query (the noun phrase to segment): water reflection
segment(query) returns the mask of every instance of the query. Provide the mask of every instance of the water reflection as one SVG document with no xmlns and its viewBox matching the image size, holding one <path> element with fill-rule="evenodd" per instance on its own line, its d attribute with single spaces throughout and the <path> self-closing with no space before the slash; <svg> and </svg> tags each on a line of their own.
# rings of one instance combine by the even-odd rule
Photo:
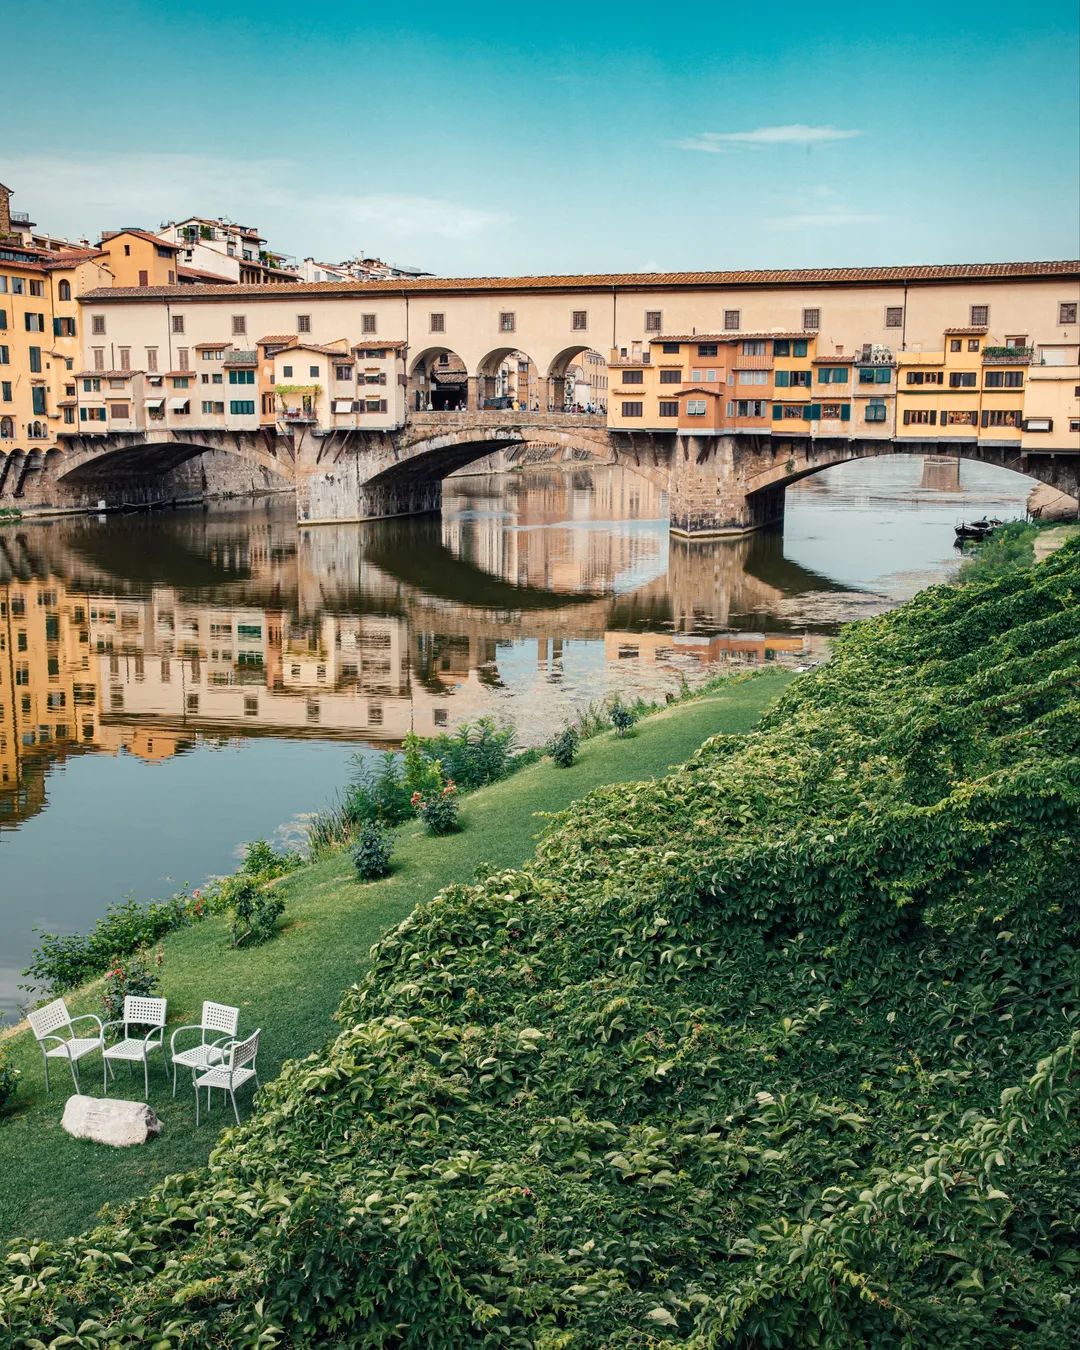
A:
<svg viewBox="0 0 1080 1350">
<path fill-rule="evenodd" d="M 130 887 L 141 897 L 167 892 L 166 877 L 193 879 L 230 867 L 237 840 L 265 833 L 327 799 L 344 775 L 348 752 L 397 744 L 410 728 L 426 736 L 488 712 L 514 721 L 525 743 L 538 743 L 582 705 L 613 690 L 656 697 L 731 665 L 804 662 L 821 654 L 839 621 L 892 604 L 891 596 L 945 574 L 951 549 L 951 512 L 985 508 L 1015 515 L 1022 505 L 1025 480 L 958 486 L 954 465 L 906 461 L 846 466 L 848 488 L 822 475 L 790 494 L 787 530 L 704 544 L 669 540 L 663 495 L 647 481 L 615 469 L 540 470 L 448 482 L 443 517 L 298 529 L 289 499 L 165 515 L 70 519 L 0 528 L 0 877 L 0 1010 L 13 1008 L 34 922 L 63 931 L 83 927 Z"/>
</svg>

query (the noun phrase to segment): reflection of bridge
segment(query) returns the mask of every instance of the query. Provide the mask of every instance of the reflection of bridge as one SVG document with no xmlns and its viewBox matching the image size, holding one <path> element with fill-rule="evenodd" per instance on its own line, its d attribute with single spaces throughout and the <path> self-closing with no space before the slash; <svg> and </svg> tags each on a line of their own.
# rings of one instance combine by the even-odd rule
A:
<svg viewBox="0 0 1080 1350">
<path fill-rule="evenodd" d="M 184 751 L 196 734 L 275 735 L 397 742 L 410 727 L 427 734 L 500 707 L 504 682 L 522 680 L 521 649 L 506 666 L 512 644 L 536 643 L 535 688 L 526 700 L 526 736 L 537 740 L 574 707 L 562 683 L 578 641 L 603 642 L 609 678 L 628 687 L 674 687 L 678 676 L 716 663 L 765 660 L 775 652 L 805 650 L 802 636 L 778 631 L 767 615 L 790 588 L 823 590 L 829 583 L 808 574 L 784 575 L 780 540 L 772 533 L 702 545 L 667 542 L 656 491 L 611 469 L 552 473 L 511 525 L 495 512 L 476 516 L 448 549 L 439 521 L 389 521 L 299 531 L 285 502 L 266 510 L 124 517 L 105 528 L 79 517 L 0 533 L 0 634 L 8 661 L 0 671 L 0 821 L 25 818 L 44 806 L 47 767 L 73 754 L 123 749 L 154 760 Z M 615 589 L 618 577 L 642 578 L 641 585 Z M 590 522 L 586 499 L 602 519 Z"/>
<path fill-rule="evenodd" d="M 539 448 L 563 460 L 613 464 L 632 470 L 668 493 L 672 530 L 693 538 L 742 533 L 781 519 L 786 486 L 832 465 L 872 456 L 926 451 L 927 445 L 904 441 L 817 436 L 794 439 L 747 433 L 696 436 L 684 433 L 639 433 L 609 428 L 601 416 L 569 413 L 466 412 L 412 413 L 400 429 L 385 431 L 332 430 L 318 436 L 302 430 L 113 433 L 92 439 L 69 437 L 66 452 L 51 451 L 21 504 L 77 507 L 200 497 L 211 491 L 254 492 L 271 487 L 294 491 L 301 523 L 342 522 L 439 511 L 445 477 L 497 451 L 521 460 Z M 1080 454 L 1022 449 L 1020 443 L 981 444 L 971 441 L 948 446 L 949 454 L 1020 472 L 1076 496 L 1080 490 Z"/>
</svg>

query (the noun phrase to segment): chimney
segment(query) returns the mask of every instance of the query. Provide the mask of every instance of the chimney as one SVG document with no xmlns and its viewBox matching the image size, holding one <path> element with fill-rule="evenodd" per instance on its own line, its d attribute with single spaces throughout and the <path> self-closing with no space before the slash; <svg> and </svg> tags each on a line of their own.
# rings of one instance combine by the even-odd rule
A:
<svg viewBox="0 0 1080 1350">
<path fill-rule="evenodd" d="M 5 238 L 11 234 L 11 223 L 10 204 L 11 190 L 0 183 L 0 238 Z"/>
</svg>

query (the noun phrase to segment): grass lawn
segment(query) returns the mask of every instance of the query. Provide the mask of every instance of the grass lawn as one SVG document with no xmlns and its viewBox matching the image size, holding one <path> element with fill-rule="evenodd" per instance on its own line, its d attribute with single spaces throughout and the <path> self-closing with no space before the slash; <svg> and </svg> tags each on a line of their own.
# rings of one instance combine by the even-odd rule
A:
<svg viewBox="0 0 1080 1350">
<path fill-rule="evenodd" d="M 462 800 L 462 833 L 441 839 L 428 837 L 415 822 L 400 828 L 393 875 L 379 882 L 356 883 L 347 854 L 305 867 L 279 883 L 289 904 L 278 937 L 261 948 L 233 950 L 224 918 L 213 918 L 167 937 L 162 975 L 171 1026 L 197 1021 L 203 999 L 242 1005 L 241 1035 L 261 1026 L 260 1079 L 265 1082 L 277 1075 L 284 1060 L 316 1051 L 336 1029 L 331 1020 L 343 990 L 363 975 L 371 945 L 422 901 L 450 883 L 471 880 L 479 862 L 515 867 L 531 856 L 542 823 L 535 813 L 559 811 L 598 785 L 656 777 L 686 758 L 712 733 L 747 731 L 791 677 L 777 671 L 711 696 L 669 708 L 642 721 L 633 736 L 620 742 L 610 733 L 583 743 L 577 764 L 565 771 L 544 760 Z M 73 1088 L 66 1064 L 55 1060 L 49 1070 L 54 1091 L 46 1098 L 40 1051 L 25 1028 L 5 1042 L 23 1075 L 15 1101 L 0 1116 L 0 1239 L 24 1233 L 52 1239 L 84 1230 L 101 1207 L 139 1195 L 166 1176 L 204 1164 L 231 1112 L 217 1096 L 211 1115 L 195 1128 L 193 1091 L 181 1073 L 175 1102 L 170 1098 L 162 1056 L 151 1069 L 150 1102 L 166 1124 L 162 1135 L 147 1146 L 122 1151 L 71 1138 L 59 1127 L 64 1105 Z M 142 1099 L 141 1070 L 131 1079 L 119 1064 L 109 1095 Z M 84 1092 L 101 1093 L 101 1058 L 92 1054 L 79 1066 Z M 100 981 L 68 998 L 73 1012 L 100 1011 Z M 238 1096 L 242 1115 L 250 1103 L 249 1087 Z"/>
</svg>

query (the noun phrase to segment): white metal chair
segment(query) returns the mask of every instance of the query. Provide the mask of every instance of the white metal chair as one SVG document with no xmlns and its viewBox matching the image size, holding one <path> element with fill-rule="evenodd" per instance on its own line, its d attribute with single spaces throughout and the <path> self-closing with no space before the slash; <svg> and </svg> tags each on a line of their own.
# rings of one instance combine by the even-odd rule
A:
<svg viewBox="0 0 1080 1350">
<path fill-rule="evenodd" d="M 78 1060 L 96 1049 L 103 1048 L 103 1030 L 100 1018 L 90 1013 L 72 1019 L 63 998 L 58 998 L 44 1007 L 28 1013 L 28 1019 L 43 1054 L 45 1074 L 46 1092 L 51 1091 L 49 1080 L 48 1058 L 67 1059 L 77 1091 L 81 1092 L 77 1069 Z M 74 1023 L 93 1020 L 97 1027 L 97 1034 L 92 1036 L 75 1036 Z M 45 1048 L 49 1042 L 56 1042 L 52 1049 Z M 67 1031 L 67 1036 L 57 1033 Z"/>
<path fill-rule="evenodd" d="M 170 1039 L 170 1056 L 173 1072 L 172 1096 L 176 1096 L 177 1066 L 191 1068 L 192 1075 L 221 1059 L 220 1046 L 237 1038 L 240 1008 L 204 1000 L 200 1023 L 181 1026 L 174 1031 Z M 177 1038 L 188 1031 L 200 1031 L 200 1042 L 185 1050 L 176 1051 Z M 215 1039 L 207 1040 L 207 1033 L 220 1033 Z"/>
<path fill-rule="evenodd" d="M 227 1091 L 231 1099 L 237 1125 L 240 1121 L 234 1090 L 253 1078 L 257 1090 L 260 1086 L 257 1074 L 256 1064 L 261 1028 L 244 1041 L 233 1041 L 218 1050 L 222 1057 L 221 1063 L 212 1066 L 200 1075 L 193 1076 L 196 1095 L 196 1124 L 199 1125 L 200 1091 L 205 1086 L 208 1091 L 208 1111 L 211 1103 L 211 1089 L 218 1088 Z"/>
<path fill-rule="evenodd" d="M 111 1060 L 128 1061 L 130 1074 L 133 1062 L 142 1062 L 144 1067 L 144 1091 L 148 1098 L 148 1059 L 152 1051 L 165 1048 L 163 1043 L 167 1003 L 167 999 L 127 995 L 124 1001 L 123 1018 L 103 1025 L 103 1036 L 112 1028 L 123 1027 L 123 1038 L 114 1045 L 103 1044 L 104 1078 L 104 1092 L 107 1096 Z M 132 1027 L 147 1027 L 151 1029 L 142 1037 L 132 1034 Z"/>
</svg>

